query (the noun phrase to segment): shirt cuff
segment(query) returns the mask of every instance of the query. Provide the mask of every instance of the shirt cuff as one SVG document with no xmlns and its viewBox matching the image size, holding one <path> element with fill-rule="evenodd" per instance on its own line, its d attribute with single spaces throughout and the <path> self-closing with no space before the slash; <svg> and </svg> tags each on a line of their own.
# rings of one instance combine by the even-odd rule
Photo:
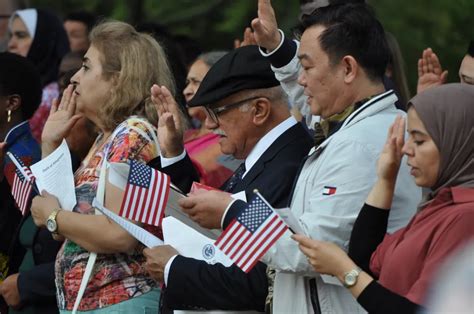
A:
<svg viewBox="0 0 474 314">
<path fill-rule="evenodd" d="M 237 199 L 233 199 L 228 205 L 224 212 L 224 213 L 221 218 L 221 229 L 224 229 L 224 224 L 225 218 L 227 214 L 227 213 L 231 207 L 234 202 L 238 200 Z"/>
<path fill-rule="evenodd" d="M 278 29 L 279 33 L 280 33 L 281 39 L 279 45 L 273 50 L 269 52 L 266 49 L 259 46 L 259 49 L 261 53 L 264 57 L 268 57 L 276 53 L 280 48 L 283 44 L 285 40 L 285 36 L 283 31 L 280 29 Z"/>
<path fill-rule="evenodd" d="M 168 279 L 169 273 L 171 266 L 171 265 L 174 260 L 178 255 L 175 255 L 171 257 L 165 266 L 164 271 L 164 281 L 166 287 L 168 284 Z"/>
<path fill-rule="evenodd" d="M 161 156 L 160 157 L 161 163 L 161 167 L 164 168 L 172 165 L 184 159 L 186 155 L 186 150 L 182 150 L 184 151 L 179 155 L 174 157 L 168 158 Z"/>
<path fill-rule="evenodd" d="M 280 29 L 279 31 L 281 35 L 281 40 L 277 48 L 270 52 L 264 51 L 265 48 L 259 47 L 260 52 L 264 57 L 268 58 L 272 66 L 276 68 L 280 68 L 290 63 L 295 56 L 297 51 L 298 46 L 296 42 L 292 40 L 286 38 L 283 32 Z"/>
</svg>

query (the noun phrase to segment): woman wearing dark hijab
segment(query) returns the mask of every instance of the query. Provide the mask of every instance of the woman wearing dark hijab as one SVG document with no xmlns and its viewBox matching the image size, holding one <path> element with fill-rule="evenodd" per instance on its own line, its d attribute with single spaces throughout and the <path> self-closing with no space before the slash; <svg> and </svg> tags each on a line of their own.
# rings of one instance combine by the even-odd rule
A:
<svg viewBox="0 0 474 314">
<path fill-rule="evenodd" d="M 358 217 L 353 229 L 349 247 L 349 256 L 335 244 L 314 240 L 301 235 L 293 235 L 294 239 L 299 242 L 300 248 L 307 256 L 309 261 L 318 272 L 335 276 L 346 286 L 361 305 L 370 313 L 414 313 L 424 304 L 427 291 L 433 283 L 440 266 L 450 254 L 474 238 L 474 118 L 474 87 L 463 84 L 450 84 L 428 90 L 416 96 L 409 102 L 408 119 L 408 140 L 404 140 L 404 120 L 399 117 L 391 127 L 384 150 L 378 162 L 378 179 Z M 412 174 L 417 185 L 431 189 L 431 193 L 419 204 L 419 210 L 407 226 L 390 235 L 385 234 L 397 174 L 403 154 L 407 155 Z"/>
<path fill-rule="evenodd" d="M 27 167 L 41 159 L 41 151 L 38 143 L 34 140 L 29 127 L 28 120 L 40 104 L 42 91 L 39 72 L 32 62 L 25 58 L 15 54 L 6 52 L 0 54 L 0 313 L 57 313 L 57 306 L 55 300 L 54 271 L 54 260 L 61 244 L 53 239 L 48 230 L 37 228 L 34 223 L 28 205 L 20 207 L 15 203 L 11 192 L 15 186 L 15 167 L 12 161 L 4 155 L 8 152 L 22 160 Z M 9 309 L 2 309 L 2 305 L 8 305 Z"/>
<path fill-rule="evenodd" d="M 57 76 L 60 63 L 62 58 L 69 50 L 69 44 L 67 36 L 62 23 L 56 16 L 46 11 L 39 9 L 27 9 L 14 12 L 10 19 L 9 25 L 10 39 L 8 45 L 8 51 L 26 57 L 32 61 L 40 72 L 43 91 L 42 103 L 30 120 L 30 124 L 33 135 L 37 141 L 41 142 L 41 133 L 49 113 L 53 99 L 59 98 L 59 89 L 57 81 Z"/>
</svg>

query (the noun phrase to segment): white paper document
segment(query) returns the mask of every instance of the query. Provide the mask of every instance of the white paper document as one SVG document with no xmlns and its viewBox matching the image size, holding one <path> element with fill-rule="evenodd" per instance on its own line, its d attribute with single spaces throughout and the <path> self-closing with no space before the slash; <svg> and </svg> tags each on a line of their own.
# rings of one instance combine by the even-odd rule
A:
<svg viewBox="0 0 474 314">
<path fill-rule="evenodd" d="M 298 234 L 305 235 L 305 233 L 301 225 L 298 220 L 291 211 L 290 208 L 284 208 L 280 209 L 275 209 L 275 212 L 278 214 L 294 233 Z"/>
<path fill-rule="evenodd" d="M 186 213 L 184 213 L 178 203 L 179 199 L 186 197 L 185 195 L 181 193 L 178 189 L 172 186 L 168 197 L 168 202 L 165 210 L 165 214 L 175 218 L 182 222 L 188 226 L 194 229 L 201 234 L 212 239 L 217 239 L 221 232 L 220 230 L 210 230 L 202 227 L 191 219 Z"/>
<path fill-rule="evenodd" d="M 232 265 L 232 261 L 218 249 L 214 245 L 215 240 L 205 236 L 195 230 L 184 223 L 173 217 L 167 217 L 163 219 L 163 235 L 165 244 L 173 246 L 181 255 L 192 258 L 205 261 L 210 264 L 220 263 L 227 267 Z"/>
<path fill-rule="evenodd" d="M 162 245 L 164 244 L 163 241 L 149 232 L 114 213 L 103 206 L 94 198 L 92 205 L 94 207 L 123 228 L 139 241 L 149 248 Z"/>
<path fill-rule="evenodd" d="M 64 138 L 62 144 L 53 152 L 45 158 L 34 164 L 30 167 L 32 172 L 36 179 L 37 188 L 40 192 L 44 190 L 58 198 L 61 208 L 67 210 L 72 211 L 72 210 L 76 204 L 76 199 L 74 181 L 71 158 L 69 149 Z"/>
</svg>

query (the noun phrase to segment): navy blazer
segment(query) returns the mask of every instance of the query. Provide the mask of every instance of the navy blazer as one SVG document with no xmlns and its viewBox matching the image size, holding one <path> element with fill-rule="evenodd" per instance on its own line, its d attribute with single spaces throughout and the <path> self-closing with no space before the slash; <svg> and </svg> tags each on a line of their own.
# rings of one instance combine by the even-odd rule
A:
<svg viewBox="0 0 474 314">
<path fill-rule="evenodd" d="M 176 309 L 195 309 L 246 310 L 254 310 L 263 311 L 268 290 L 266 271 L 266 265 L 260 262 L 247 274 L 240 270 L 237 266 L 225 267 L 221 264 L 210 265 L 205 262 L 181 256 L 177 256 L 171 265 L 168 277 L 168 284 L 162 295 L 163 308 Z M 240 182 L 235 185 L 231 192 L 245 191 L 248 200 L 252 197 L 254 189 L 258 189 L 261 194 L 267 199 L 272 206 L 279 208 L 287 206 L 292 186 L 301 162 L 313 145 L 312 140 L 308 133 L 299 122 L 279 136 L 263 154 Z M 192 183 L 188 174 L 196 178 L 197 172 L 193 168 L 189 158 L 185 159 L 169 167 L 160 169 L 170 175 L 172 182 L 187 193 Z M 152 160 L 150 165 L 161 168 L 158 160 Z M 236 213 L 228 213 L 228 218 Z"/>
</svg>

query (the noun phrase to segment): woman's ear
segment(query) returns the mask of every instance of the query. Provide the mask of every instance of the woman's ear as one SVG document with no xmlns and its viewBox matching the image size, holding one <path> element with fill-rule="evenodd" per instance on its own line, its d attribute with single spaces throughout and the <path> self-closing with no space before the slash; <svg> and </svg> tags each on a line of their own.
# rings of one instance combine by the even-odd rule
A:
<svg viewBox="0 0 474 314">
<path fill-rule="evenodd" d="M 348 55 L 343 57 L 342 61 L 342 65 L 344 69 L 344 81 L 345 83 L 349 83 L 353 82 L 356 77 L 359 70 L 359 66 L 356 60 L 352 56 Z"/>
<path fill-rule="evenodd" d="M 9 95 L 7 98 L 6 110 L 10 110 L 13 112 L 20 109 L 21 107 L 21 96 L 17 94 L 12 94 L 14 95 Z"/>
<path fill-rule="evenodd" d="M 259 126 L 265 123 L 267 120 L 270 114 L 271 110 L 271 104 L 269 99 L 265 98 L 258 98 L 256 102 L 252 109 L 254 111 L 253 122 L 255 125 Z"/>
</svg>

